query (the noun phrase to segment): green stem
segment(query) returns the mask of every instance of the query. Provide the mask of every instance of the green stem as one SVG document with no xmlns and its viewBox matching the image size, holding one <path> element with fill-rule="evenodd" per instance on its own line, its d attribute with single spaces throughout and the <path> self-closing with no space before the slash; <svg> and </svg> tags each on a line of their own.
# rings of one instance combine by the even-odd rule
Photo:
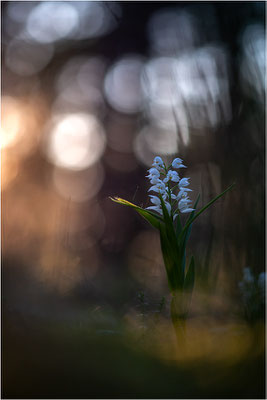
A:
<svg viewBox="0 0 267 400">
<path fill-rule="evenodd" d="M 172 297 L 171 304 L 171 315 L 172 321 L 176 336 L 177 342 L 177 344 L 180 350 L 185 347 L 186 331 L 186 317 L 183 313 L 181 309 L 180 310 L 182 299 L 182 294 L 178 295 L 180 296 L 175 295 Z"/>
</svg>

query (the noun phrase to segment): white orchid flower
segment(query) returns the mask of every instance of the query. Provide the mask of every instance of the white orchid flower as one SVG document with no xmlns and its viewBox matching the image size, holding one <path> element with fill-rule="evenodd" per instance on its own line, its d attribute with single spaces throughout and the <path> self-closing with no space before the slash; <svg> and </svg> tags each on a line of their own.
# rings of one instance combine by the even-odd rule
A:
<svg viewBox="0 0 267 400">
<path fill-rule="evenodd" d="M 150 209 L 155 211 L 161 214 L 161 215 L 163 214 L 161 204 L 161 199 L 156 196 L 150 195 L 150 201 L 155 205 L 147 207 L 146 209 Z M 169 214 L 171 214 L 171 206 L 168 202 L 164 201 L 165 205 Z M 166 199 L 166 196 L 165 197 Z"/>
<path fill-rule="evenodd" d="M 182 178 L 179 182 L 179 189 L 181 189 L 189 185 L 189 179 L 191 178 Z"/>
<path fill-rule="evenodd" d="M 153 176 L 150 180 L 150 182 L 152 185 L 156 185 L 160 180 L 160 178 L 158 178 L 154 176 L 154 178 Z"/>
<path fill-rule="evenodd" d="M 180 199 L 188 196 L 188 191 L 192 191 L 191 189 L 187 188 L 181 188 L 181 189 L 178 194 L 177 197 L 177 201 L 181 200 Z"/>
<path fill-rule="evenodd" d="M 195 209 L 188 207 L 187 209 L 186 207 L 179 210 L 181 211 L 179 212 L 184 213 L 192 213 L 190 212 L 195 211 Z"/>
<path fill-rule="evenodd" d="M 188 199 L 190 198 L 183 198 L 179 201 L 178 206 L 178 208 L 181 213 L 186 213 L 194 211 L 195 209 L 188 207 L 188 205 L 192 202 Z"/>
<path fill-rule="evenodd" d="M 158 156 L 157 155 L 154 159 L 152 166 L 153 166 L 159 170 L 162 169 L 164 169 L 164 164 L 162 158 Z"/>
<path fill-rule="evenodd" d="M 161 215 L 163 215 L 162 210 L 160 206 L 156 206 L 157 205 L 153 206 L 150 206 L 145 209 L 149 210 L 149 209 L 157 212 Z"/>
<path fill-rule="evenodd" d="M 180 180 L 178 173 L 175 171 L 169 170 L 165 179 L 163 180 L 165 183 L 171 180 L 171 181 L 175 182 L 179 182 Z"/>
<path fill-rule="evenodd" d="M 177 169 L 180 168 L 188 168 L 184 165 L 183 164 L 183 160 L 179 158 L 175 158 L 172 163 L 172 167 Z"/>
<path fill-rule="evenodd" d="M 159 197 L 152 195 L 148 196 L 150 197 L 150 200 L 154 205 L 159 206 L 161 205 L 161 201 Z"/>
<path fill-rule="evenodd" d="M 157 183 L 158 183 L 158 181 L 160 177 L 160 172 L 155 168 L 151 168 L 147 171 L 150 173 L 146 176 L 149 180 L 150 178 L 150 183 L 153 185 Z"/>
<path fill-rule="evenodd" d="M 159 178 L 160 176 L 160 172 L 157 170 L 159 169 L 157 169 L 153 167 L 154 168 L 150 168 L 148 171 L 149 173 L 146 177 L 150 178 L 149 179 L 153 177 L 155 177 Z"/>
<path fill-rule="evenodd" d="M 159 179 L 158 178 L 158 182 L 149 189 L 148 191 L 153 191 L 157 193 L 159 193 L 163 195 L 167 194 L 166 193 L 166 187 L 163 181 Z"/>
</svg>

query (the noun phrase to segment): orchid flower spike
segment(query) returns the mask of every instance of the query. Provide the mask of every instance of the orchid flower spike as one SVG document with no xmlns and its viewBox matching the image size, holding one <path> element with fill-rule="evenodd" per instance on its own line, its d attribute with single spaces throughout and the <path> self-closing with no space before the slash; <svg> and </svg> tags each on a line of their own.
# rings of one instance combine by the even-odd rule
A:
<svg viewBox="0 0 267 400">
<path fill-rule="evenodd" d="M 169 214 L 175 217 L 177 212 L 185 213 L 193 211 L 195 210 L 189 206 L 191 202 L 188 196 L 188 192 L 193 191 L 188 188 L 190 178 L 184 178 L 180 179 L 178 172 L 170 169 L 171 166 L 176 169 L 181 168 L 186 168 L 183 164 L 183 160 L 179 158 L 174 159 L 169 167 L 167 169 L 161 157 L 157 156 L 154 159 L 152 166 L 148 171 L 148 175 L 146 177 L 150 180 L 151 186 L 148 191 L 154 192 L 158 195 L 150 195 L 150 200 L 152 205 L 146 208 L 157 212 L 162 215 L 162 206 L 160 196 L 161 195 Z M 178 202 L 178 207 L 176 211 L 172 210 L 176 201 Z M 171 184 L 175 182 L 175 185 Z"/>
</svg>

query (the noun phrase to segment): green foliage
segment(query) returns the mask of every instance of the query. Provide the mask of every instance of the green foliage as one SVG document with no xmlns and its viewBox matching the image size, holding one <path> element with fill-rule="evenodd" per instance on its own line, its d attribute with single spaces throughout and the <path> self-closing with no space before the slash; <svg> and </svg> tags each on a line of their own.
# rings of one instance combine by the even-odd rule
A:
<svg viewBox="0 0 267 400">
<path fill-rule="evenodd" d="M 183 288 L 185 291 L 192 292 L 194 284 L 195 278 L 195 265 L 194 258 L 192 255 L 191 259 L 187 273 L 184 281 L 184 285 Z"/>
<path fill-rule="evenodd" d="M 159 224 L 162 220 L 163 221 L 162 217 L 150 211 L 144 209 L 128 201 L 121 198 L 117 197 L 114 198 L 110 197 L 111 200 L 122 205 L 125 205 L 133 208 L 145 219 L 155 228 L 159 229 Z"/>
<path fill-rule="evenodd" d="M 180 321 L 182 327 L 185 321 L 192 292 L 194 287 L 195 279 L 195 261 L 192 255 L 188 268 L 186 270 L 186 248 L 190 235 L 193 223 L 199 216 L 215 202 L 233 188 L 234 183 L 225 190 L 197 212 L 195 211 L 200 198 L 199 194 L 194 205 L 194 209 L 190 214 L 184 226 L 182 225 L 179 213 L 176 213 L 174 218 L 172 211 L 168 212 L 163 197 L 159 194 L 162 212 L 162 216 L 143 208 L 137 206 L 121 198 L 110 198 L 114 201 L 120 204 L 128 206 L 133 208 L 155 228 L 159 230 L 162 253 L 167 275 L 168 283 L 172 295 L 171 310 L 171 314 L 174 326 L 177 330 Z"/>
</svg>

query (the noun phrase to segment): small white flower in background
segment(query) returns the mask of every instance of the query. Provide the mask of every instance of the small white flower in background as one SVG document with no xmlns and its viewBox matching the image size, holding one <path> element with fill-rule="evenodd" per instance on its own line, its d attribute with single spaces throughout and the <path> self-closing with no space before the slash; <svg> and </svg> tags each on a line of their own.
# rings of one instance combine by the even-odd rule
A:
<svg viewBox="0 0 267 400">
<path fill-rule="evenodd" d="M 245 267 L 243 271 L 243 281 L 246 283 L 252 283 L 254 282 L 254 278 L 249 267 Z"/>
<path fill-rule="evenodd" d="M 261 288 L 265 288 L 266 275 L 265 272 L 263 272 L 259 274 L 258 281 L 258 286 Z"/>
<path fill-rule="evenodd" d="M 184 165 L 183 164 L 183 160 L 179 158 L 175 158 L 172 163 L 172 167 L 176 169 L 181 168 L 188 168 Z"/>
<path fill-rule="evenodd" d="M 154 159 L 152 166 L 156 167 L 154 168 L 160 169 L 158 170 L 164 169 L 164 164 L 162 159 L 160 158 L 162 157 L 156 156 Z"/>
<path fill-rule="evenodd" d="M 250 267 L 245 267 L 243 270 L 243 278 L 241 282 L 239 282 L 239 286 L 238 284 L 240 290 L 245 304 L 250 302 L 252 298 L 254 290 L 254 278 L 252 273 L 250 269 Z"/>
<path fill-rule="evenodd" d="M 238 285 L 240 290 L 244 301 L 247 306 L 255 307 L 255 301 L 259 302 L 261 303 L 265 301 L 265 282 L 266 276 L 265 272 L 260 273 L 257 280 L 256 278 L 250 268 L 251 267 L 245 267 L 243 270 L 243 277 L 242 281 Z"/>
<path fill-rule="evenodd" d="M 259 274 L 257 283 L 260 290 L 263 296 L 264 298 L 265 296 L 265 290 L 266 280 L 266 276 L 265 272 L 263 272 Z"/>
<path fill-rule="evenodd" d="M 178 173 L 175 171 L 169 170 L 166 177 L 163 181 L 166 183 L 170 181 L 175 182 L 179 182 L 180 179 Z"/>
</svg>

